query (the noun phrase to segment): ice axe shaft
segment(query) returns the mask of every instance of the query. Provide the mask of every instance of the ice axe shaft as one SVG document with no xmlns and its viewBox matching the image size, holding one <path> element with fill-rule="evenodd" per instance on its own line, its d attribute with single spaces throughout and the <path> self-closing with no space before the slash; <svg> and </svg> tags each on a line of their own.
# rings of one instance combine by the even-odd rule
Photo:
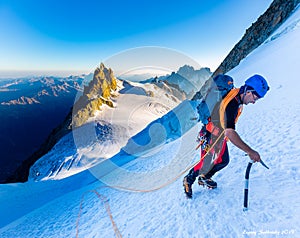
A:
<svg viewBox="0 0 300 238">
<path fill-rule="evenodd" d="M 248 197 L 249 181 L 249 176 L 250 172 L 253 162 L 254 161 L 250 160 L 247 166 L 245 175 L 245 179 L 244 194 L 244 206 L 243 211 L 247 211 L 248 209 Z"/>
<path fill-rule="evenodd" d="M 254 161 L 250 159 L 250 160 L 247 166 L 245 175 L 245 179 L 244 194 L 244 206 L 243 211 L 247 211 L 248 209 L 248 201 L 249 185 L 249 178 L 250 172 L 252 165 L 254 162 Z M 265 168 L 269 169 L 269 168 L 261 159 L 260 162 Z M 247 153 L 246 155 L 248 155 Z"/>
</svg>

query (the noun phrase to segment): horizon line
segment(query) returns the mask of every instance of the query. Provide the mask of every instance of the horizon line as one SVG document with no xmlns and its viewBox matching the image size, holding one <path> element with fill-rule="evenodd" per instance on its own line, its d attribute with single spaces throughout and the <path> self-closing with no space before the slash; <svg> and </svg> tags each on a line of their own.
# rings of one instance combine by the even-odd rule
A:
<svg viewBox="0 0 300 238">
<path fill-rule="evenodd" d="M 67 77 L 72 76 L 87 75 L 91 73 L 95 70 L 88 70 L 84 69 L 80 70 L 76 69 L 72 70 L 49 70 L 45 69 L 45 70 L 40 69 L 34 70 L 28 69 L 30 70 L 6 70 L 0 69 L 0 80 L 3 79 L 11 79 L 18 78 L 35 77 L 50 76 L 59 77 Z"/>
</svg>

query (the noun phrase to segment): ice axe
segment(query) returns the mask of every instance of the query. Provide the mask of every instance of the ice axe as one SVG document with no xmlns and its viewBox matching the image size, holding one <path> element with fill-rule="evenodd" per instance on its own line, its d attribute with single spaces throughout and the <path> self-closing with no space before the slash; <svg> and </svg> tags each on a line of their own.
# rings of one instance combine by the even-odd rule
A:
<svg viewBox="0 0 300 238">
<path fill-rule="evenodd" d="M 249 176 L 252 165 L 255 162 L 252 160 L 251 159 L 248 163 L 246 170 L 245 177 L 244 195 L 244 206 L 243 211 L 247 211 L 248 209 L 248 200 L 249 184 Z M 265 168 L 269 169 L 269 168 L 261 159 L 260 162 Z"/>
</svg>

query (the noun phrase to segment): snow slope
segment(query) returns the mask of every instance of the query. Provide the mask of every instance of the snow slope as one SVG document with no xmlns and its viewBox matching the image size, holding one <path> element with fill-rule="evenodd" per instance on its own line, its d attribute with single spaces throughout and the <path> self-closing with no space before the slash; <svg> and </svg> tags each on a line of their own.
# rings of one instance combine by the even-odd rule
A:
<svg viewBox="0 0 300 238">
<path fill-rule="evenodd" d="M 300 110 L 298 70 L 300 61 L 300 8 L 262 45 L 254 51 L 228 74 L 234 77 L 236 86 L 241 85 L 247 77 L 255 73 L 264 75 L 270 84 L 271 89 L 267 96 L 253 105 L 246 106 L 237 126 L 238 131 L 243 139 L 259 152 L 270 170 L 266 170 L 259 164 L 254 164 L 250 175 L 249 208 L 248 212 L 243 212 L 243 179 L 246 166 L 248 161 L 243 152 L 230 145 L 231 163 L 214 177 L 218 184 L 217 190 L 207 190 L 194 185 L 194 196 L 192 200 L 186 199 L 183 193 L 182 180 L 186 169 L 200 157 L 194 149 L 196 135 L 199 125 L 195 126 L 180 137 L 176 137 L 153 149 L 149 148 L 143 154 L 135 155 L 134 160 L 129 158 L 133 154 L 122 154 L 122 159 L 129 159 L 127 163 L 98 179 L 93 176 L 107 167 L 96 166 L 95 171 L 87 170 L 64 179 L 4 185 L 0 185 L 0 209 L 1 213 L 0 224 L 0 237 L 117 237 L 118 232 L 124 237 L 279 237 L 300 237 L 298 222 L 300 218 L 299 175 L 300 151 L 300 127 L 299 122 Z M 140 190 L 135 193 L 129 190 Z M 113 223 L 108 215 L 112 215 Z"/>
</svg>

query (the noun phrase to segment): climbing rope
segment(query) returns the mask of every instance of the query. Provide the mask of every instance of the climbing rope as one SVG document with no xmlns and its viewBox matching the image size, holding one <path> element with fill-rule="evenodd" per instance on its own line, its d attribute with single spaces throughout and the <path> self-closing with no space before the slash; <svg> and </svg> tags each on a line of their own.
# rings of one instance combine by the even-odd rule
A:
<svg viewBox="0 0 300 238">
<path fill-rule="evenodd" d="M 98 193 L 98 192 L 95 188 L 95 190 L 86 191 L 82 196 L 80 203 L 80 211 L 79 211 L 76 223 L 76 238 L 80 237 L 79 236 L 79 223 L 81 216 L 82 211 L 82 207 L 84 199 L 85 194 L 91 192 L 91 193 L 95 193 L 104 205 L 107 213 L 109 217 L 113 227 L 113 229 L 117 238 L 122 238 L 122 236 L 113 218 L 109 203 L 107 197 L 104 196 Z M 107 186 L 102 186 L 105 187 Z"/>
<path fill-rule="evenodd" d="M 145 193 L 156 191 L 165 187 L 169 185 L 175 181 L 192 168 L 201 163 L 214 147 L 217 143 L 222 137 L 225 131 L 223 131 L 212 145 L 201 158 L 200 161 L 197 162 L 188 167 L 174 178 L 171 180 L 155 188 L 151 189 L 136 189 L 119 186 L 101 186 L 97 188 L 98 189 L 107 187 L 108 188 L 112 188 L 127 191 Z M 84 195 L 89 192 L 95 193 L 100 200 L 101 200 L 105 207 L 107 213 L 110 218 L 115 234 L 117 238 L 122 238 L 122 236 L 113 218 L 108 200 L 106 197 L 98 193 L 96 189 L 95 190 L 86 191 L 82 196 L 80 203 L 80 208 L 77 219 L 76 226 L 76 238 L 78 238 L 79 230 L 79 222 L 81 217 L 83 200 L 84 200 Z"/>
</svg>

